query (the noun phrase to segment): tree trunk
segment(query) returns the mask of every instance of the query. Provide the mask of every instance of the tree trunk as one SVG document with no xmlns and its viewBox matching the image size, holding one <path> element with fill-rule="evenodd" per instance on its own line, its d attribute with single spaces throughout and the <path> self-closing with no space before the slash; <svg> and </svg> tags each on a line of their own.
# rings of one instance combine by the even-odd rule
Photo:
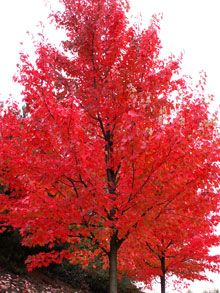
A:
<svg viewBox="0 0 220 293">
<path fill-rule="evenodd" d="M 160 277 L 161 289 L 161 293 L 165 293 L 166 286 L 165 281 L 165 275 L 161 276 Z"/>
<path fill-rule="evenodd" d="M 160 257 L 161 265 L 162 275 L 160 277 L 161 289 L 161 293 L 165 293 L 166 289 L 166 278 L 165 280 L 166 272 L 165 257 L 165 256 L 163 253 L 161 259 Z"/>
<path fill-rule="evenodd" d="M 111 238 L 110 244 L 109 261 L 109 293 L 117 293 L 117 254 L 118 250 L 117 243 L 117 239 L 116 235 L 113 235 Z"/>
</svg>

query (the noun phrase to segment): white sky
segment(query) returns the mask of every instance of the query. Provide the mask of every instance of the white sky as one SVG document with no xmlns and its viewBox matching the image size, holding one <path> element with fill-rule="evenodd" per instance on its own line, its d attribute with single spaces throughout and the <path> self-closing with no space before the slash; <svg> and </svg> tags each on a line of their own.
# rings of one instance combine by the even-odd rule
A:
<svg viewBox="0 0 220 293">
<path fill-rule="evenodd" d="M 178 54 L 184 51 L 184 57 L 183 68 L 185 73 L 191 75 L 195 78 L 198 78 L 198 71 L 205 70 L 208 76 L 208 92 L 215 95 L 215 102 L 214 107 L 220 104 L 220 83 L 219 79 L 220 61 L 220 0 L 131 0 L 131 4 L 134 14 L 141 12 L 144 22 L 148 23 L 152 14 L 160 12 L 163 12 L 163 20 L 161 23 L 161 35 L 164 52 Z M 23 41 L 27 50 L 31 52 L 32 45 L 30 41 L 27 41 L 26 31 L 37 32 L 36 24 L 40 20 L 44 21 L 47 17 L 48 11 L 44 6 L 44 0 L 0 0 L 0 38 L 1 42 L 0 47 L 0 99 L 7 99 L 10 93 L 18 98 L 18 88 L 12 82 L 12 76 L 16 71 L 16 63 L 18 63 L 19 57 L 18 53 L 21 47 L 19 43 Z M 215 276 L 215 283 L 212 285 L 208 283 L 201 283 L 195 282 L 191 289 L 196 293 L 199 293 L 206 289 L 216 288 L 220 288 L 220 276 Z M 51 0 L 51 2 L 56 6 L 57 0 Z M 51 37 L 55 38 L 55 34 Z M 155 293 L 157 289 L 153 289 Z"/>
</svg>

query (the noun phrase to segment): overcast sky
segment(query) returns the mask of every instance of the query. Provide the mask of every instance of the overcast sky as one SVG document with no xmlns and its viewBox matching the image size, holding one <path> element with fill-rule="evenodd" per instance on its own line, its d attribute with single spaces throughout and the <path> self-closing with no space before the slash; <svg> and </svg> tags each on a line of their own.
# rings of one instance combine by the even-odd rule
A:
<svg viewBox="0 0 220 293">
<path fill-rule="evenodd" d="M 208 92 L 215 95 L 215 103 L 213 107 L 217 107 L 220 103 L 220 83 L 219 79 L 220 61 L 220 19 L 219 15 L 220 9 L 220 0 L 132 0 L 131 3 L 132 10 L 134 14 L 142 14 L 144 24 L 148 24 L 152 14 L 157 13 L 163 13 L 163 19 L 161 23 L 161 37 L 164 52 L 177 54 L 184 53 L 183 69 L 186 74 L 190 74 L 194 79 L 198 78 L 199 71 L 205 70 L 208 76 Z M 1 42 L 0 47 L 0 99 L 7 99 L 10 93 L 18 97 L 18 89 L 12 82 L 12 76 L 16 71 L 16 63 L 18 63 L 19 57 L 18 53 L 21 48 L 20 42 L 24 42 L 26 50 L 31 52 L 32 46 L 26 35 L 26 31 L 37 32 L 36 26 L 39 20 L 45 21 L 48 13 L 48 9 L 44 7 L 43 0 L 0 0 L 0 38 Z M 208 283 L 196 283 L 192 286 L 192 290 L 196 293 L 200 293 L 207 288 L 220 288 L 220 277 L 215 275 L 215 282 L 213 286 Z M 56 4 L 58 0 L 52 0 L 51 3 Z M 52 38 L 57 37 L 53 34 Z"/>
</svg>

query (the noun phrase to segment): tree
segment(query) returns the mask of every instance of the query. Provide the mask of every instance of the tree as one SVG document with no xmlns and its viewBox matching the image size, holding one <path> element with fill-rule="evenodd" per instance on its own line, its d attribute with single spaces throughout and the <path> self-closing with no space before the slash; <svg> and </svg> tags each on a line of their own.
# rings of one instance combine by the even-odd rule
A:
<svg viewBox="0 0 220 293">
<path fill-rule="evenodd" d="M 37 58 L 33 65 L 25 53 L 21 54 L 21 65 L 18 80 L 23 86 L 23 99 L 26 109 L 26 117 L 19 117 L 17 110 L 13 105 L 1 118 L 1 160 L 10 172 L 2 172 L 1 176 L 14 192 L 14 196 L 8 200 L 4 199 L 4 209 L 9 209 L 8 224 L 20 229 L 24 245 L 47 245 L 51 252 L 39 254 L 28 259 L 29 269 L 55 262 L 59 263 L 64 258 L 85 264 L 97 255 L 103 258 L 104 266 L 109 266 L 110 284 L 110 293 L 117 293 L 117 275 L 118 253 L 144 220 L 150 225 L 166 211 L 173 202 L 181 203 L 194 197 L 198 188 L 207 189 L 207 203 L 210 193 L 215 201 L 206 207 L 208 211 L 216 211 L 216 194 L 213 190 L 218 184 L 219 166 L 215 163 L 219 157 L 217 149 L 219 142 L 215 128 L 216 122 L 214 118 L 209 118 L 207 101 L 197 96 L 203 97 L 203 92 L 195 93 L 187 87 L 185 78 L 177 78 L 180 60 L 171 57 L 166 60 L 159 59 L 161 44 L 158 36 L 159 26 L 155 17 L 148 29 L 141 31 L 130 25 L 126 16 L 128 5 L 126 1 L 110 0 L 63 0 L 64 12 L 57 12 L 52 16 L 58 28 L 65 29 L 66 39 L 62 44 L 62 49 L 58 50 L 43 40 L 38 43 L 36 50 Z M 58 243 L 69 244 L 61 251 L 54 251 L 53 247 Z"/>
<path fill-rule="evenodd" d="M 206 276 L 207 271 L 216 272 L 220 271 L 220 255 L 210 255 L 209 251 L 211 247 L 219 245 L 219 237 L 215 233 L 215 228 L 219 221 L 215 217 L 211 217 L 207 212 L 206 207 L 207 201 L 200 192 L 193 202 L 182 202 L 182 207 L 176 208 L 171 205 L 166 212 L 150 226 L 146 224 L 141 226 L 141 232 L 135 231 L 132 236 L 126 243 L 126 248 L 122 249 L 122 254 L 129 254 L 130 257 L 128 261 L 125 255 L 119 255 L 125 262 L 121 269 L 127 271 L 128 275 L 137 280 L 147 283 L 156 276 L 159 277 L 161 286 L 161 293 L 166 293 L 166 279 L 172 275 L 179 279 L 175 281 L 175 286 L 184 279 L 191 280 L 209 280 Z"/>
</svg>

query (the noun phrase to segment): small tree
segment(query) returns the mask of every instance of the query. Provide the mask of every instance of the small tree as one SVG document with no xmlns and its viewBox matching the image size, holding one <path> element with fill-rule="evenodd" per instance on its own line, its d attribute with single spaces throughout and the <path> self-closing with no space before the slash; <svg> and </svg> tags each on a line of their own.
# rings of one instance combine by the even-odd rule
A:
<svg viewBox="0 0 220 293">
<path fill-rule="evenodd" d="M 190 280 L 209 280 L 206 276 L 206 271 L 216 272 L 220 271 L 220 255 L 210 255 L 209 251 L 211 247 L 219 245 L 219 238 L 215 233 L 215 227 L 218 223 L 215 217 L 211 217 L 209 213 L 207 215 L 206 207 L 207 201 L 203 195 L 199 193 L 195 202 L 191 202 L 191 207 L 189 201 L 182 201 L 182 208 L 175 209 L 174 205 L 170 205 L 169 211 L 160 216 L 149 228 L 148 223 L 143 224 L 141 228 L 141 232 L 135 231 L 132 236 L 126 243 L 127 247 L 121 250 L 121 259 L 124 259 L 124 265 L 121 269 L 126 271 L 134 279 L 148 283 L 152 278 L 159 277 L 161 286 L 161 293 L 166 293 L 166 279 L 172 275 L 179 279 L 175 281 L 176 284 L 185 279 Z M 130 257 L 128 261 L 127 258 L 128 250 Z"/>
</svg>

